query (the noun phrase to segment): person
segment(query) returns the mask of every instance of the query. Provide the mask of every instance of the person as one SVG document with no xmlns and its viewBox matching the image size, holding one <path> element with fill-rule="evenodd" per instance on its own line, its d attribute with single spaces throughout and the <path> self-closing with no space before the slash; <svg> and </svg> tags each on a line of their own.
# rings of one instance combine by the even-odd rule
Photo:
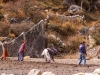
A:
<svg viewBox="0 0 100 75">
<path fill-rule="evenodd" d="M 80 65 L 82 61 L 83 60 L 84 60 L 83 63 L 83 65 L 86 65 L 86 55 L 87 55 L 85 46 L 85 42 L 82 42 L 79 47 L 79 60 L 78 65 Z"/>
<path fill-rule="evenodd" d="M 54 51 L 53 50 L 49 48 L 45 48 L 42 53 L 41 56 L 44 56 L 46 62 L 55 62 L 54 59 Z"/>
<path fill-rule="evenodd" d="M 54 46 L 50 48 L 54 51 L 54 55 L 56 55 L 58 51 L 57 50 Z"/>
<path fill-rule="evenodd" d="M 23 61 L 24 55 L 24 53 L 26 41 L 23 41 L 23 42 L 20 47 L 18 53 L 18 61 Z"/>
<path fill-rule="evenodd" d="M 3 49 L 2 53 L 1 60 L 6 60 L 6 58 L 8 55 L 8 43 L 6 39 L 5 38 L 2 42 L 2 51 Z"/>
</svg>

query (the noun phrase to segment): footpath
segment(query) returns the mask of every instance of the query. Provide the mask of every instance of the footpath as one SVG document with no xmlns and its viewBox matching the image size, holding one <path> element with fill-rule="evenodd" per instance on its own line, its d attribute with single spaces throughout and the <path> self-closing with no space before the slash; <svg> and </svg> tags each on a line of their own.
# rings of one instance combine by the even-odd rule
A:
<svg viewBox="0 0 100 75">
<path fill-rule="evenodd" d="M 77 64 L 78 63 L 78 59 L 55 59 L 56 64 L 57 63 L 68 64 Z M 86 60 L 87 66 L 88 64 L 99 65 L 100 63 L 100 59 L 89 59 L 91 60 Z M 28 58 L 30 59 L 26 59 L 23 61 L 27 61 L 40 62 L 44 62 L 46 61 L 42 58 Z M 8 59 L 13 60 L 17 60 L 17 57 L 8 57 Z"/>
</svg>

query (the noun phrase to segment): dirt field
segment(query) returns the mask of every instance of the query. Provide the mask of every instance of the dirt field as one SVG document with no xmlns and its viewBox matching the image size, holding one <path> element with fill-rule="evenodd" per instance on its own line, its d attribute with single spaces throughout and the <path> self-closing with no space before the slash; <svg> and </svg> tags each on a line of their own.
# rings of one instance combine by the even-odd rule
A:
<svg viewBox="0 0 100 75">
<path fill-rule="evenodd" d="M 15 75 L 27 75 L 31 69 L 38 69 L 42 71 L 40 72 L 50 71 L 57 75 L 70 75 L 80 72 L 87 72 L 89 73 L 94 71 L 95 69 L 100 67 L 100 60 L 98 59 L 87 60 L 87 65 L 85 66 L 79 65 L 81 66 L 77 65 L 77 61 L 79 60 L 75 59 L 55 59 L 56 63 L 47 63 L 43 61 L 45 60 L 41 59 L 35 59 L 37 58 L 26 60 L 21 62 L 17 61 L 17 58 L 13 59 L 15 58 L 9 58 L 5 61 L 1 61 L 0 59 L 0 74 L 2 73 L 6 73 L 11 74 L 11 73 Z"/>
</svg>

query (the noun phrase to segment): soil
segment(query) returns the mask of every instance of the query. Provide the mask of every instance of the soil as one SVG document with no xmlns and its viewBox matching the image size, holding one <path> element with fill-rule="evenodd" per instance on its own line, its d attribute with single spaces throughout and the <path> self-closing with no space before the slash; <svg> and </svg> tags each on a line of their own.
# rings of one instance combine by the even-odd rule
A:
<svg viewBox="0 0 100 75">
<path fill-rule="evenodd" d="M 55 59 L 56 63 L 50 63 L 44 62 L 44 59 L 37 59 L 39 58 L 31 59 L 23 61 L 20 62 L 15 59 L 11 58 L 6 59 L 8 60 L 6 60 L 1 61 L 0 59 L 0 74 L 4 73 L 18 75 L 27 75 L 31 69 L 37 69 L 41 70 L 42 73 L 46 71 L 48 71 L 52 72 L 56 75 L 70 75 L 75 74 L 81 72 L 87 72 L 89 73 L 94 71 L 95 69 L 100 67 L 100 61 L 99 59 L 93 60 L 95 59 L 91 60 L 87 60 L 87 65 L 85 66 L 81 65 L 77 65 L 77 63 L 78 59 Z"/>
</svg>

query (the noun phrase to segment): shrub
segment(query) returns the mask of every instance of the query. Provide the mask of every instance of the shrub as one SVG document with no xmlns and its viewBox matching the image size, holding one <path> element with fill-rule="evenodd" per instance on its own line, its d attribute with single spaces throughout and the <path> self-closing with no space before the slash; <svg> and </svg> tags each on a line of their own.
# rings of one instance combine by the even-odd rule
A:
<svg viewBox="0 0 100 75">
<path fill-rule="evenodd" d="M 14 24 L 13 26 L 13 23 L 10 27 L 10 31 L 13 31 L 10 33 L 14 33 L 17 37 L 21 32 L 25 31 L 24 32 L 29 30 L 34 24 L 28 23 L 25 22 L 25 23 L 18 24 Z"/>
<path fill-rule="evenodd" d="M 92 37 L 95 39 L 96 43 L 96 45 L 100 45 L 100 37 L 99 33 L 97 34 L 96 34 Z"/>
<path fill-rule="evenodd" d="M 60 35 L 67 36 L 75 35 L 76 33 L 76 29 L 74 28 L 70 25 L 63 26 L 59 25 L 55 25 L 51 24 L 49 27 L 50 30 L 53 31 L 54 31 L 60 34 Z"/>
<path fill-rule="evenodd" d="M 9 1 L 11 2 L 7 3 L 3 6 L 3 10 L 2 13 L 5 12 L 9 12 L 9 18 L 15 17 L 18 18 L 22 17 L 20 18 L 24 17 L 23 18 L 27 17 L 31 17 L 34 22 L 37 23 L 37 20 L 39 23 L 40 19 L 39 17 L 42 17 L 42 18 L 44 17 L 40 15 L 42 15 L 40 11 L 40 7 L 39 9 L 35 7 L 34 6 L 35 0 L 20 0 L 15 2 Z M 39 18 L 39 21 L 38 19 Z"/>
<path fill-rule="evenodd" d="M 67 52 L 72 53 L 76 53 L 78 50 L 79 45 L 82 40 L 81 39 L 82 37 L 77 35 L 75 36 L 73 36 L 69 37 L 66 43 L 67 48 L 66 46 L 67 50 Z"/>
<path fill-rule="evenodd" d="M 0 23 L 0 36 L 6 36 L 4 37 L 8 36 L 10 26 L 4 23 Z"/>
<path fill-rule="evenodd" d="M 63 41 L 60 39 L 62 41 L 61 43 L 58 39 L 57 41 L 57 37 L 56 39 L 54 38 L 50 38 L 49 36 L 48 40 L 48 44 L 53 44 L 58 50 L 58 55 L 59 53 L 62 54 L 68 54 L 69 53 L 73 54 L 79 51 L 78 50 L 78 49 L 81 41 L 82 42 L 83 41 L 81 36 L 77 35 L 73 36 L 71 36 L 67 38 Z"/>
<path fill-rule="evenodd" d="M 3 15 L 0 11 L 0 20 L 5 17 Z"/>
<path fill-rule="evenodd" d="M 94 26 L 94 30 L 93 30 L 89 32 L 91 36 L 95 39 L 96 45 L 100 45 L 100 22 L 99 22 Z"/>
</svg>

